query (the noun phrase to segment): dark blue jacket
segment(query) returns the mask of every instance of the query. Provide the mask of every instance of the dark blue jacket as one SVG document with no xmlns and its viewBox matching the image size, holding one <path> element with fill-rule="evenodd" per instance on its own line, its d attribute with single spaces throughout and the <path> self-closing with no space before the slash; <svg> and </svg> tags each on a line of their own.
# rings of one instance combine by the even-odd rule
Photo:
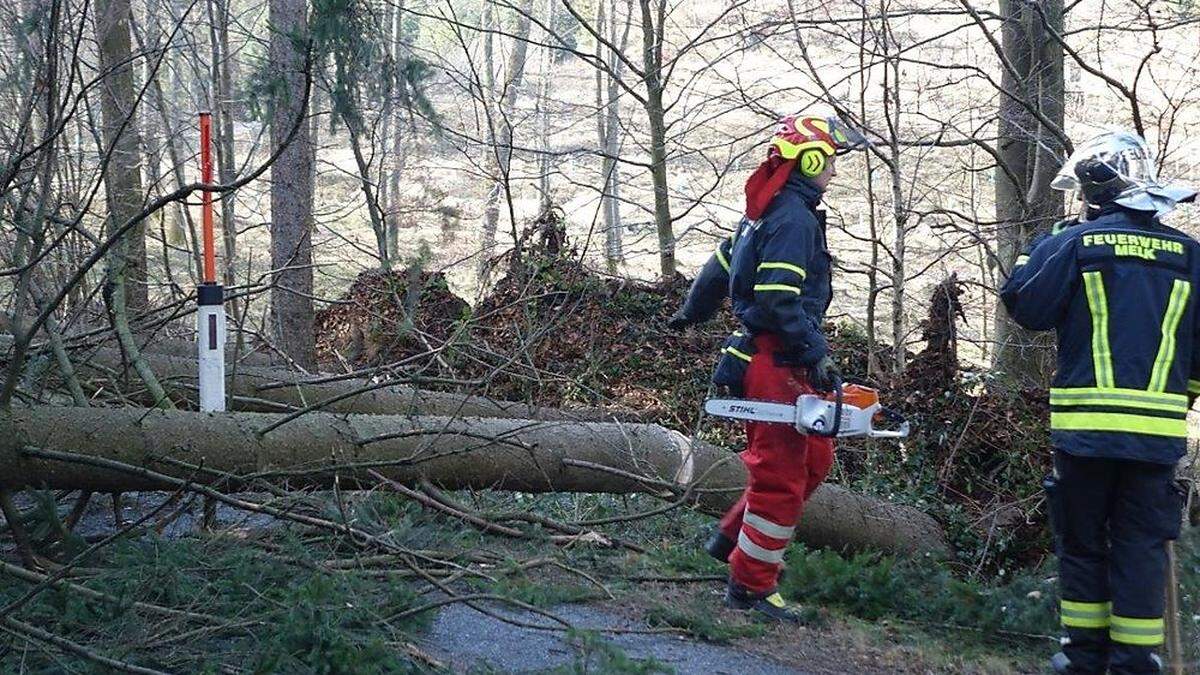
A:
<svg viewBox="0 0 1200 675">
<path fill-rule="evenodd" d="M 828 345 L 821 326 L 832 295 L 831 280 L 832 261 L 826 241 L 824 211 L 816 211 L 822 194 L 811 182 L 794 173 L 757 222 L 743 220 L 736 235 L 731 261 L 729 292 L 735 314 L 751 335 L 774 332 L 784 344 L 784 358 L 797 363 L 812 366 L 829 353 Z"/>
<path fill-rule="evenodd" d="M 1022 256 L 1001 291 L 1002 300 L 1012 318 L 1025 329 L 1057 331 L 1058 367 L 1050 394 L 1052 439 L 1056 448 L 1075 455 L 1173 463 L 1186 452 L 1186 415 L 1191 397 L 1200 391 L 1200 325 L 1200 312 L 1196 312 L 1197 289 L 1200 284 L 1200 244 L 1183 233 L 1163 225 L 1148 214 L 1112 206 L 1091 220 L 1039 240 L 1027 256 Z"/>
<path fill-rule="evenodd" d="M 691 323 L 704 323 L 713 317 L 728 294 L 729 286 L 729 261 L 732 254 L 733 236 L 722 239 L 716 250 L 702 268 L 691 285 L 680 313 Z"/>
</svg>

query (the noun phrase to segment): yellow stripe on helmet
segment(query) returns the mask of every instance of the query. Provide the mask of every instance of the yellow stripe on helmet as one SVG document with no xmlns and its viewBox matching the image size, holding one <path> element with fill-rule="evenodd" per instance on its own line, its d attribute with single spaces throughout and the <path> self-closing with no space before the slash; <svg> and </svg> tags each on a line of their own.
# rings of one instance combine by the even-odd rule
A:
<svg viewBox="0 0 1200 675">
<path fill-rule="evenodd" d="M 780 155 L 786 160 L 795 160 L 803 151 L 811 149 L 817 149 L 830 156 L 836 154 L 836 148 L 832 145 L 825 141 L 819 140 L 812 140 L 794 144 L 782 138 L 777 137 L 772 139 L 772 144 L 779 149 Z"/>
</svg>

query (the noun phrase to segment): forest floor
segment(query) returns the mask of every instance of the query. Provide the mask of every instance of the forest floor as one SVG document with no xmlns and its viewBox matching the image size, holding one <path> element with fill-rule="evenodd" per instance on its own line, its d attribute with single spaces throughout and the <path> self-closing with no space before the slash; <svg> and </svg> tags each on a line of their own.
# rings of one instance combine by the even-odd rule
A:
<svg viewBox="0 0 1200 675">
<path fill-rule="evenodd" d="M 216 526 L 210 533 L 200 530 L 200 504 L 158 511 L 166 493 L 131 493 L 124 495 L 122 517 L 127 522 L 173 515 L 166 527 L 141 529 L 103 558 L 121 567 L 87 574 L 83 584 L 122 597 L 123 607 L 81 601 L 78 595 L 49 591 L 35 602 L 33 612 L 51 626 L 89 635 L 107 653 L 172 672 L 220 672 L 220 665 L 255 672 L 398 672 L 409 669 L 458 672 L 631 673 L 1034 673 L 1054 644 L 1049 636 L 987 637 L 968 626 L 946 627 L 865 612 L 807 603 L 803 626 L 768 626 L 721 607 L 723 567 L 700 553 L 697 546 L 704 520 L 692 517 L 658 519 L 640 526 L 648 553 L 635 557 L 586 545 L 552 554 L 563 566 L 525 567 L 547 557 L 546 546 L 463 530 L 458 522 L 418 510 L 390 495 L 354 497 L 348 507 L 356 524 L 369 504 L 388 500 L 393 529 L 405 529 L 405 540 L 437 542 L 463 558 L 482 551 L 499 557 L 494 581 L 481 578 L 456 582 L 458 597 L 489 593 L 506 600 L 462 601 L 370 566 L 339 566 L 337 573 L 318 569 L 323 551 L 308 545 L 309 560 L 298 560 L 294 537 L 305 537 L 284 523 L 218 506 Z M 167 604 L 201 615 L 229 615 L 224 627 L 195 628 L 184 642 L 171 634 L 170 625 L 129 607 L 133 601 Z M 0 655 L 5 672 L 92 672 L 70 659 L 52 660 L 11 646 Z M 117 531 L 109 498 L 92 500 L 75 530 L 85 541 L 95 542 Z M 447 603 L 399 622 L 390 616 L 427 603 Z M 790 556 L 800 568 L 814 564 L 798 545 Z M 402 644 L 401 661 L 373 660 Z M 247 624 L 275 625 L 272 632 L 243 632 Z M 27 587 L 5 586 L 4 601 Z M 285 593 L 265 582 L 287 578 Z M 503 497 L 479 494 L 485 502 Z"/>
</svg>

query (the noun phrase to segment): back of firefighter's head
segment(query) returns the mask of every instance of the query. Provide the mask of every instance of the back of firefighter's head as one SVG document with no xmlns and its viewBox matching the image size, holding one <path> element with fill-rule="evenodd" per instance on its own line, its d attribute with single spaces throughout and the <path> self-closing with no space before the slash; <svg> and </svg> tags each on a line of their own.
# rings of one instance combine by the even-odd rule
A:
<svg viewBox="0 0 1200 675">
<path fill-rule="evenodd" d="M 1052 188 L 1067 191 L 1076 191 L 1088 207 L 1099 208 L 1136 192 L 1158 184 L 1151 155 L 1148 145 L 1139 135 L 1126 131 L 1112 131 L 1095 137 L 1077 147 L 1064 164 L 1052 182 Z"/>
<path fill-rule="evenodd" d="M 820 190 L 824 191 L 836 174 L 837 155 L 865 146 L 866 137 L 840 122 L 837 118 L 799 115 L 790 115 L 781 119 L 771 143 L 772 153 L 776 153 L 785 160 L 796 161 L 796 171 Z"/>
</svg>

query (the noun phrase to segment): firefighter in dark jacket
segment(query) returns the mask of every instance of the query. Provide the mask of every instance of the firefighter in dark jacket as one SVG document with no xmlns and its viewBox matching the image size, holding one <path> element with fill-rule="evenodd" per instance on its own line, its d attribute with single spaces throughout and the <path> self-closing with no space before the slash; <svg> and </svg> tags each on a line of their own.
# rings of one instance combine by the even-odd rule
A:
<svg viewBox="0 0 1200 675">
<path fill-rule="evenodd" d="M 742 328 L 726 340 L 713 382 L 753 399 L 792 403 L 800 394 L 830 390 L 838 379 L 821 326 L 831 297 L 831 260 L 826 241 L 824 212 L 817 209 L 826 187 L 835 175 L 836 153 L 861 144 L 863 139 L 828 117 L 784 117 L 773 139 L 768 157 L 746 182 L 746 213 L 734 235 L 720 245 L 693 285 L 683 309 L 673 318 L 674 326 L 709 319 L 728 292 Z M 738 503 L 728 512 L 705 546 L 709 553 L 731 565 L 726 604 L 775 621 L 799 620 L 776 590 L 782 560 L 805 501 L 824 479 L 833 462 L 833 444 L 830 438 L 802 435 L 790 426 L 751 422 L 746 424 L 748 443 L 742 456 L 749 473 L 748 486 Z"/>
<path fill-rule="evenodd" d="M 1174 479 L 1175 465 L 1186 450 L 1186 414 L 1200 387 L 1200 315 L 1196 304 L 1200 287 L 1200 243 L 1159 221 L 1179 201 L 1194 198 L 1194 191 L 1158 184 L 1146 143 L 1136 134 L 1116 132 L 1099 136 L 1075 150 L 1054 182 L 1055 189 L 1077 190 L 1084 206 L 1079 222 L 1041 239 L 1017 262 L 1000 295 L 1015 322 L 1031 330 L 1056 330 L 1058 341 L 1058 367 L 1050 393 L 1054 471 L 1044 484 L 1060 567 L 1061 619 L 1067 636 L 1051 664 L 1062 673 L 1157 673 L 1162 667 L 1154 649 L 1164 641 L 1165 543 L 1179 534 L 1183 496 Z"/>
</svg>

